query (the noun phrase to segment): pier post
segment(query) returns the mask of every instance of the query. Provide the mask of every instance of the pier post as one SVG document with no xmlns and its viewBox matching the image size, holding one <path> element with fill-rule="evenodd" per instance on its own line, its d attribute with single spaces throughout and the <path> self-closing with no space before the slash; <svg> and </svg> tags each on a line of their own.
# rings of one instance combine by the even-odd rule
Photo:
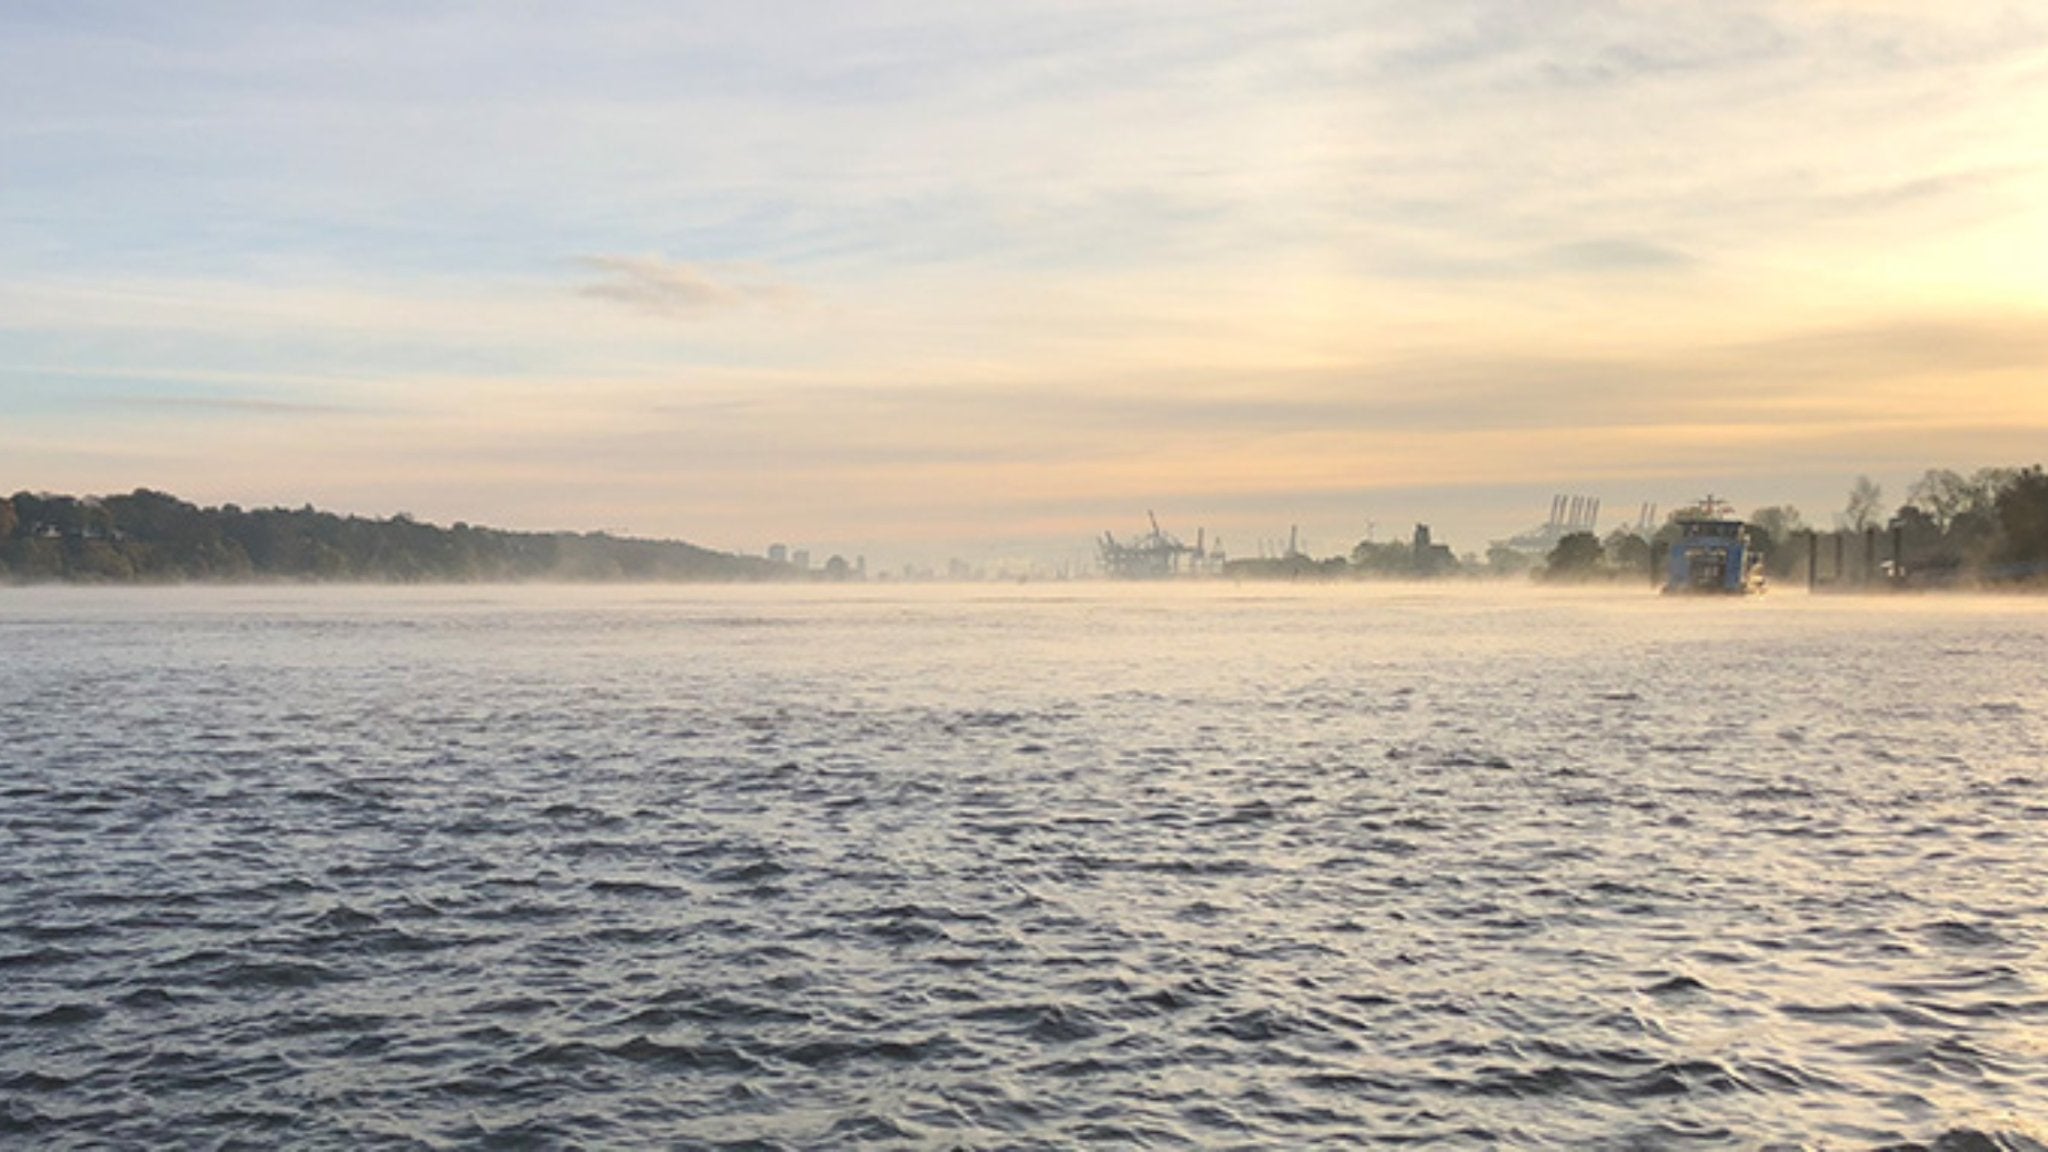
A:
<svg viewBox="0 0 2048 1152">
<path fill-rule="evenodd" d="M 1839 527 L 1832 535 L 1834 550 L 1834 564 L 1832 576 L 1832 582 L 1836 584 L 1845 583 L 1845 534 Z"/>
<path fill-rule="evenodd" d="M 1817 587 L 1818 537 L 1818 530 L 1808 529 L 1807 583 L 1809 592 L 1813 592 Z"/>
<path fill-rule="evenodd" d="M 1894 585 L 1903 586 L 1905 577 L 1905 570 L 1903 566 L 1903 524 L 1895 521 L 1891 526 L 1891 542 L 1892 560 L 1891 581 Z"/>
<path fill-rule="evenodd" d="M 1878 529 L 1873 524 L 1865 528 L 1865 557 L 1861 583 L 1867 587 L 1875 581 L 1877 570 L 1877 543 Z"/>
</svg>

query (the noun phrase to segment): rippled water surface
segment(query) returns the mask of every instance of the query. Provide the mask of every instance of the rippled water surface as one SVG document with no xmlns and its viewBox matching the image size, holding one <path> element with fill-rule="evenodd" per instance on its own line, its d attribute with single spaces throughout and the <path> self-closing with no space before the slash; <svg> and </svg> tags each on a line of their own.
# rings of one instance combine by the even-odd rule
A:
<svg viewBox="0 0 2048 1152">
<path fill-rule="evenodd" d="M 27 1146 L 912 1148 L 1441 1146 L 2040 1149 L 2048 1138 L 2048 602 L 1770 598 L 1713 604 L 1507 591 L 1089 587 L 948 589 L 0 590 L 0 1144 Z"/>
</svg>

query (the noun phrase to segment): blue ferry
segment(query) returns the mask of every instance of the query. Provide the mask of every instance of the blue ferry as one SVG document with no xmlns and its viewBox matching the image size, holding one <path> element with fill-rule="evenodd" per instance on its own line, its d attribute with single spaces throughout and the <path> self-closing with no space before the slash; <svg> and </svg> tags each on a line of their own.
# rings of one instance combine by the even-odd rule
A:
<svg viewBox="0 0 2048 1152">
<path fill-rule="evenodd" d="M 1717 518 L 1711 499 L 1705 517 L 1681 518 L 1676 521 L 1680 534 L 1671 547 L 1666 580 L 1661 591 L 1665 594 L 1712 594 L 1741 595 L 1763 593 L 1765 586 L 1763 558 L 1754 547 L 1747 524 L 1741 520 Z"/>
</svg>

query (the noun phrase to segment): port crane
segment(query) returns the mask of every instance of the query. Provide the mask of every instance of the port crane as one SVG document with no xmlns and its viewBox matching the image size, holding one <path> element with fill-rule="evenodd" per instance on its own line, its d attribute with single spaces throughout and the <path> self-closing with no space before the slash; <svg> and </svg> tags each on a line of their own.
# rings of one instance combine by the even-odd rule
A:
<svg viewBox="0 0 2048 1152">
<path fill-rule="evenodd" d="M 1129 579 L 1165 578 L 1182 572 L 1184 558 L 1191 558 L 1198 563 L 1207 558 L 1203 542 L 1204 532 L 1198 532 L 1197 544 L 1191 546 L 1161 528 L 1155 514 L 1148 510 L 1149 533 L 1128 541 L 1118 541 L 1111 532 L 1105 531 L 1097 546 L 1104 572 L 1113 577 Z"/>
</svg>

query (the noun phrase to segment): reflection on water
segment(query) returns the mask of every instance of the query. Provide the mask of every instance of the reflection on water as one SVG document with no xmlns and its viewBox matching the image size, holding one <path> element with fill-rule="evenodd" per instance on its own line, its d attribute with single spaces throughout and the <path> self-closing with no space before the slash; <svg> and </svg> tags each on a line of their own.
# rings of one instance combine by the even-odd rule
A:
<svg viewBox="0 0 2048 1152">
<path fill-rule="evenodd" d="M 1304 1146 L 1421 1138 L 1473 1145 L 2039 1147 L 2048 1137 L 2048 995 L 2042 988 L 2048 691 L 2037 672 L 2048 607 L 2031 601 L 1892 600 L 1707 603 L 1458 589 L 1036 588 L 7 591 L 0 595 L 0 708 L 7 719 L 0 832 L 0 1142 L 37 1146 L 566 1144 L 734 1147 Z"/>
</svg>

